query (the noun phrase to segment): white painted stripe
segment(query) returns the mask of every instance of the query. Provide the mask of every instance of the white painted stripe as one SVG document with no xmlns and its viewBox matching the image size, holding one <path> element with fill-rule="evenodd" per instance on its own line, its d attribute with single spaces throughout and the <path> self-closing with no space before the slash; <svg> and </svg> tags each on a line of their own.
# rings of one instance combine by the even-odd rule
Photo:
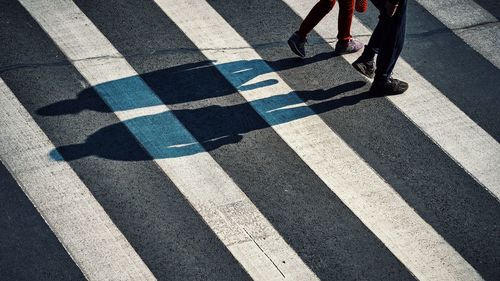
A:
<svg viewBox="0 0 500 281">
<path fill-rule="evenodd" d="M 429 225 L 416 214 L 414 210 L 341 139 L 308 107 L 299 98 L 292 90 L 259 56 L 239 34 L 209 5 L 205 1 L 191 0 L 155 0 L 160 7 L 185 33 L 197 46 L 209 60 L 216 61 L 216 68 L 237 88 L 250 90 L 240 90 L 241 94 L 252 106 L 274 129 L 281 137 L 329 187 L 397 257 L 402 261 L 417 278 L 424 280 L 482 280 L 477 272 Z M 292 110 L 283 109 L 287 105 L 297 105 Z M 264 81 L 278 81 L 270 85 Z M 269 85 L 260 88 L 254 85 Z"/>
<path fill-rule="evenodd" d="M 123 117 L 122 121 L 131 120 L 135 118 L 144 117 L 149 115 L 153 115 L 165 113 L 169 111 L 168 108 L 163 105 L 153 105 L 153 106 L 137 108 L 127 109 L 114 112 L 116 113 L 120 112 L 119 114 L 123 116 Z"/>
<path fill-rule="evenodd" d="M 482 185 L 498 200 L 500 199 L 500 144 L 449 100 L 436 88 L 415 70 L 404 59 L 399 58 L 394 72 L 394 76 L 410 83 L 410 88 L 405 94 L 387 97 L 392 103 L 459 165 L 465 169 L 476 181 Z M 336 25 L 338 12 L 334 11 L 314 29 L 324 38 L 332 37 L 332 25 Z M 303 17 L 307 14 L 314 0 L 303 1 L 295 0 L 284 0 L 296 13 Z M 353 18 L 352 27 L 352 34 L 371 34 L 371 30 L 366 27 L 355 18 Z M 354 62 L 360 54 L 351 54 L 342 56 L 350 63 Z M 360 38 L 366 44 L 369 38 Z"/>
<path fill-rule="evenodd" d="M 160 168 L 164 171 L 234 256 L 253 278 L 257 280 L 303 280 L 317 280 L 317 278 L 234 182 L 190 134 L 144 82 L 120 54 L 83 13 L 71 1 L 57 0 L 22 0 L 20 1 L 35 19 L 56 43 L 89 83 L 94 86 L 97 92 L 152 156 Z M 134 107 L 143 106 L 141 110 L 129 110 Z"/>
<path fill-rule="evenodd" d="M 440 1 L 430 0 L 417 0 L 424 8 L 450 29 L 468 45 L 479 53 L 485 58 L 498 68 L 500 68 L 500 53 L 498 49 L 498 42 L 500 42 L 500 23 L 497 18 L 477 4 L 473 1 L 469 0 L 444 0 Z"/>
<path fill-rule="evenodd" d="M 16 98 L 0 77 L 0 146 L 0 158 L 75 262 L 88 280 L 156 280 L 153 275 L 76 174 L 66 162 L 59 162 L 49 159 L 48 155 L 55 147 Z"/>
</svg>

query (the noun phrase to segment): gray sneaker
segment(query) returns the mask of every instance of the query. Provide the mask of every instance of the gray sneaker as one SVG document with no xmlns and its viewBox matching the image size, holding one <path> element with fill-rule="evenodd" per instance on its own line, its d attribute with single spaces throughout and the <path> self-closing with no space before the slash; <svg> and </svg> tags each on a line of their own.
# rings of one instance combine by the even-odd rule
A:
<svg viewBox="0 0 500 281">
<path fill-rule="evenodd" d="M 335 48 L 335 52 L 338 54 L 343 54 L 354 53 L 358 51 L 363 48 L 364 44 L 362 42 L 352 39 L 350 39 L 350 40 L 346 42 L 338 41 L 336 44 Z"/>
<path fill-rule="evenodd" d="M 300 57 L 302 57 L 302 58 L 306 56 L 305 49 L 305 43 L 308 41 L 305 39 L 301 39 L 299 35 L 295 31 L 288 40 L 288 44 L 293 52 Z"/>
</svg>

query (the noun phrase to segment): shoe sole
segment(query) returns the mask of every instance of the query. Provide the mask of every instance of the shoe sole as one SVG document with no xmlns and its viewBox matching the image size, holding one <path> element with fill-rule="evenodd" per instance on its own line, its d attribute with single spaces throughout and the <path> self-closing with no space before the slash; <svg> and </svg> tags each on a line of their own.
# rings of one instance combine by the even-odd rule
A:
<svg viewBox="0 0 500 281">
<path fill-rule="evenodd" d="M 345 50 L 337 49 L 337 48 L 336 46 L 335 50 L 334 50 L 337 55 L 350 54 L 355 53 L 361 50 L 363 48 L 361 48 L 354 50 Z"/>
<path fill-rule="evenodd" d="M 291 40 L 287 40 L 288 44 L 292 51 L 293 52 L 300 57 L 303 58 L 305 57 L 305 54 L 301 53 L 298 49 L 297 45 Z"/>
<path fill-rule="evenodd" d="M 366 68 L 363 67 L 363 68 L 359 66 L 359 65 L 354 62 L 353 64 L 352 62 L 352 66 L 359 72 L 363 75 L 367 77 L 372 79 L 373 77 L 374 79 L 375 73 L 373 72 L 368 72 L 367 73 Z"/>
<path fill-rule="evenodd" d="M 407 91 L 409 87 L 406 87 L 403 91 L 394 93 L 389 93 L 378 91 L 375 89 L 370 88 L 369 93 L 375 96 L 391 96 L 398 95 L 402 94 Z"/>
<path fill-rule="evenodd" d="M 335 50 L 335 53 L 338 55 L 342 55 L 355 53 L 359 51 L 360 50 L 352 51 L 354 50 L 349 51 L 345 50 L 339 51 L 341 50 Z"/>
</svg>

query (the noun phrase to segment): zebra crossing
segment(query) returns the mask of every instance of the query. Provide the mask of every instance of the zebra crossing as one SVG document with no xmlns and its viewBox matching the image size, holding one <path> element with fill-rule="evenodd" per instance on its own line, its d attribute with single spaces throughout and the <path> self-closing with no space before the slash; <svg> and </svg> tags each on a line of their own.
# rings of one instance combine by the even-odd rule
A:
<svg viewBox="0 0 500 281">
<path fill-rule="evenodd" d="M 473 177 L 493 194 L 496 198 L 500 198 L 500 185 L 496 171 L 500 170 L 499 162 L 500 156 L 500 146 L 497 141 L 486 132 L 445 97 L 403 59 L 398 63 L 398 67 L 395 71 L 395 76 L 402 77 L 403 80 L 414 80 L 411 91 L 416 94 L 387 97 L 391 102 L 410 119 L 440 147 L 470 173 Z M 318 28 L 318 32 L 326 37 L 329 31 L 323 27 L 334 25 L 336 20 L 333 16 Z M 372 32 L 359 23 L 354 25 L 356 33 L 363 34 Z M 351 64 L 357 57 L 355 53 L 345 56 Z M 308 11 L 302 3 L 301 15 L 305 16 Z M 290 1 L 298 10 L 301 3 Z M 368 44 L 367 39 L 363 43 Z"/>
<path fill-rule="evenodd" d="M 283 39 L 309 10 L 315 1 L 179 1 L 159 0 L 139 3 L 132 1 L 102 3 L 22 0 L 1 4 L 5 22 L 21 30 L 1 50 L 8 55 L 25 49 L 32 64 L 7 56 L 1 61 L 2 146 L 1 159 L 86 278 L 92 280 L 287 280 L 386 280 L 495 280 L 500 273 L 498 228 L 500 181 L 500 148 L 497 137 L 498 127 L 481 113 L 470 115 L 452 95 L 403 55 L 394 74 L 411 83 L 408 95 L 376 99 L 367 95 L 368 83 L 348 66 L 357 55 L 335 56 L 330 45 L 337 14 L 334 10 L 316 29 L 310 48 L 317 54 L 304 60 L 291 58 Z M 498 53 L 488 45 L 473 45 L 476 41 L 455 31 L 453 13 L 444 13 L 425 1 L 419 1 L 464 42 L 461 48 L 473 48 L 490 70 L 485 76 L 498 76 Z M 370 34 L 365 24 L 374 14 L 366 14 L 353 21 L 353 34 Z M 486 14 L 477 4 L 466 6 L 463 1 L 451 1 L 460 10 Z M 489 39 L 499 36 L 497 23 L 487 14 Z M 492 107 L 499 103 L 498 89 L 484 97 Z M 491 79 L 486 89 L 498 88 L 498 82 Z M 37 33 L 28 39 L 23 34 Z"/>
<path fill-rule="evenodd" d="M 472 1 L 465 1 L 461 0 L 453 1 L 438 2 L 426 0 L 417 1 L 435 16 L 472 48 L 498 68 L 500 67 L 500 63 L 494 49 L 495 43 L 499 38 L 500 28 L 497 23 L 497 18 L 479 5 Z M 482 40 L 483 44 L 476 44 Z M 472 15 L 465 18 L 464 15 Z"/>
<path fill-rule="evenodd" d="M 48 156 L 50 151 L 54 148 L 50 141 L 38 127 L 2 80 L 0 84 L 3 111 L 2 119 L 2 160 L 6 163 L 25 192 L 69 252 L 88 279 L 138 279 L 149 280 L 154 279 L 152 274 L 111 221 L 71 168 L 64 162 L 50 161 Z M 95 261 L 100 259 L 106 266 L 108 270 L 102 270 Z M 78 256 L 79 252 L 87 254 Z"/>
</svg>

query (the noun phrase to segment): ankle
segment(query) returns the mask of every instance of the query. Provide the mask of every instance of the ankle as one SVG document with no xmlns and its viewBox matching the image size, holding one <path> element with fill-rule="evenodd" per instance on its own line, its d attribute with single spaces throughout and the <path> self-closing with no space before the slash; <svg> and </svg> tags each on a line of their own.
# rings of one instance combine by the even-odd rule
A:
<svg viewBox="0 0 500 281">
<path fill-rule="evenodd" d="M 364 49 L 360 57 L 362 60 L 367 61 L 373 61 L 375 57 L 376 53 L 376 52 L 367 45 L 365 45 Z"/>
<path fill-rule="evenodd" d="M 347 39 L 339 39 L 337 42 L 337 44 L 343 46 L 347 46 L 349 43 L 351 39 L 351 38 Z"/>
<path fill-rule="evenodd" d="M 299 30 L 294 33 L 298 35 L 298 36 L 301 41 L 307 41 L 307 34 L 305 34 Z"/>
<path fill-rule="evenodd" d="M 389 77 L 387 75 L 383 74 L 378 74 L 376 73 L 374 78 L 374 82 L 377 83 L 386 83 L 389 79 Z"/>
</svg>

